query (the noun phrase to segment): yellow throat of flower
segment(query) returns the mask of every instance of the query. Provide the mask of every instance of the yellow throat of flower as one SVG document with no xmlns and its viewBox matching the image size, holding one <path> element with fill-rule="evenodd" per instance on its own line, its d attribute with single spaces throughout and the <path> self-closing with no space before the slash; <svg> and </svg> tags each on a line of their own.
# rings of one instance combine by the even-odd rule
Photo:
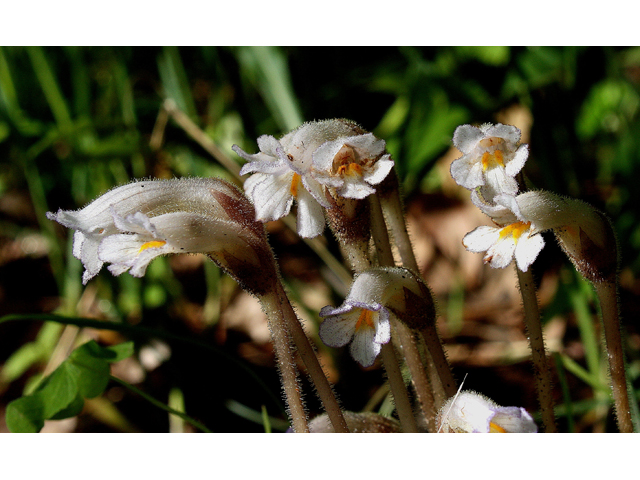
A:
<svg viewBox="0 0 640 480">
<path fill-rule="evenodd" d="M 500 426 L 492 422 L 490 422 L 489 429 L 489 433 L 506 433 L 506 430 Z"/>
<path fill-rule="evenodd" d="M 357 331 L 364 327 L 374 328 L 373 317 L 373 312 L 364 308 L 361 312 L 355 327 L 356 332 Z"/>
<path fill-rule="evenodd" d="M 504 144 L 504 139 L 497 137 L 490 137 L 480 140 L 479 145 L 487 150 L 482 156 L 483 171 L 500 166 L 504 167 L 504 154 L 502 150 L 495 147 Z M 493 152 L 488 151 L 493 149 Z"/>
<path fill-rule="evenodd" d="M 298 194 L 298 190 L 301 182 L 301 176 L 297 173 L 294 172 L 292 178 L 290 187 L 290 191 L 291 195 L 295 198 L 297 198 Z"/>
<path fill-rule="evenodd" d="M 501 229 L 499 235 L 499 239 L 502 240 L 510 236 L 513 238 L 514 242 L 517 242 L 521 235 L 530 229 L 531 222 L 516 222 L 505 227 Z"/>
<path fill-rule="evenodd" d="M 156 240 L 152 240 L 154 241 L 149 241 L 144 243 L 140 248 L 138 252 L 139 253 L 140 253 L 145 250 L 151 248 L 156 248 L 164 246 L 167 242 L 166 241 Z"/>
</svg>

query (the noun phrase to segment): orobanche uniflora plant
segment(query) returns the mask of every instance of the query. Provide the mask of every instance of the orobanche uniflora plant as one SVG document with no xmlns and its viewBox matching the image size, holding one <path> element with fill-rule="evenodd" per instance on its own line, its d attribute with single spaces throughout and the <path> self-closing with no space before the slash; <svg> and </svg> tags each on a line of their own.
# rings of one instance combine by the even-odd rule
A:
<svg viewBox="0 0 640 480">
<path fill-rule="evenodd" d="M 113 275 L 127 273 L 140 278 L 153 258 L 166 254 L 204 253 L 260 301 L 267 315 L 292 432 L 534 432 L 538 430 L 529 413 L 519 407 L 500 407 L 483 395 L 459 391 L 436 327 L 436 307 L 430 289 L 421 277 L 408 232 L 393 159 L 386 150 L 386 142 L 349 120 L 333 119 L 306 123 L 279 138 L 265 134 L 257 139 L 257 153 L 249 153 L 234 144 L 233 151 L 246 161 L 239 174 L 246 177 L 243 190 L 221 179 L 192 178 L 135 181 L 111 190 L 78 211 L 48 212 L 47 217 L 75 231 L 73 253 L 84 264 L 83 284 L 91 281 L 105 264 Z M 575 265 L 612 303 L 603 303 L 616 405 L 621 428 L 626 431 L 623 381 L 614 372 L 623 358 L 616 328 L 614 237 L 607 220 L 585 204 L 544 192 L 522 192 L 518 179 L 529 153 L 527 145 L 518 145 L 520 134 L 517 128 L 503 125 L 475 127 L 465 125 L 456 130 L 453 143 L 465 154 L 451 166 L 456 182 L 472 191 L 473 202 L 495 222 L 496 227 L 480 227 L 463 238 L 470 251 L 483 252 L 491 267 L 504 268 L 515 258 L 521 284 L 545 431 L 554 429 L 549 377 L 532 279 L 525 276 L 544 244 L 540 232 L 551 229 Z M 319 338 L 329 347 L 348 347 L 354 361 L 366 368 L 379 361 L 385 369 L 397 419 L 366 412 L 344 412 L 290 301 L 266 235 L 264 223 L 284 217 L 296 208 L 298 235 L 308 239 L 321 235 L 327 227 L 336 238 L 352 276 L 351 288 L 340 307 L 326 306 L 319 311 Z M 326 412 L 310 420 L 300 382 L 300 366 L 308 376 Z"/>
<path fill-rule="evenodd" d="M 610 223 L 603 214 L 584 202 L 540 190 L 526 191 L 521 171 L 528 157 L 528 145 L 519 145 L 520 131 L 514 126 L 485 124 L 479 127 L 463 124 L 454 132 L 453 143 L 464 155 L 451 164 L 451 175 L 459 185 L 471 190 L 471 201 L 494 222 L 495 226 L 480 226 L 463 237 L 463 244 L 470 252 L 485 252 L 484 261 L 494 268 L 504 268 L 515 260 L 535 374 L 538 395 L 545 431 L 552 432 L 556 430 L 551 391 L 551 376 L 547 362 L 534 283 L 530 268 L 545 244 L 540 234 L 545 231 L 552 231 L 561 247 L 579 272 L 593 284 L 600 301 L 612 383 L 613 396 L 618 426 L 622 432 L 634 432 L 631 415 L 617 300 L 617 271 L 618 263 L 616 238 Z"/>
</svg>

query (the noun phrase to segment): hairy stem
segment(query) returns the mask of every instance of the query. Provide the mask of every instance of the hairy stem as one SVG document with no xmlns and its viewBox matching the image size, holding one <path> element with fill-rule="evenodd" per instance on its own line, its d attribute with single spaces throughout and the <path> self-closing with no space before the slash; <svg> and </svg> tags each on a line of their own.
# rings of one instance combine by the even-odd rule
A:
<svg viewBox="0 0 640 480">
<path fill-rule="evenodd" d="M 417 425 L 412 410 L 408 394 L 399 366 L 397 357 L 392 342 L 381 345 L 381 351 L 384 364 L 396 408 L 402 428 L 404 433 L 414 433 L 418 432 Z"/>
<path fill-rule="evenodd" d="M 271 291 L 260 296 L 259 299 L 267 316 L 276 355 L 278 368 L 280 373 L 288 407 L 288 412 L 291 418 L 293 428 L 296 433 L 308 433 L 309 429 L 301 393 L 298 382 L 297 373 L 293 352 L 287 332 L 287 322 L 280 297 L 276 291 Z"/>
<path fill-rule="evenodd" d="M 277 295 L 291 335 L 319 397 L 331 422 L 336 433 L 348 433 L 349 431 L 340 407 L 334 393 L 328 380 L 324 373 L 312 346 L 298 318 L 293 309 L 281 284 L 279 282 Z"/>
<path fill-rule="evenodd" d="M 525 324 L 529 340 L 538 400 L 540 406 L 543 425 L 546 433 L 557 433 L 554 411 L 554 404 L 552 392 L 552 381 L 550 368 L 547 362 L 546 353 L 534 281 L 531 271 L 523 272 L 516 266 L 523 304 Z"/>
<path fill-rule="evenodd" d="M 396 174 L 393 170 L 390 174 L 390 187 L 380 199 L 381 207 L 386 221 L 392 233 L 394 242 L 398 249 L 403 266 L 419 274 L 420 272 L 408 232 Z M 435 363 L 435 368 L 429 368 L 427 372 L 436 404 L 436 410 L 449 398 L 455 394 L 457 389 L 444 349 L 434 323 L 433 328 L 429 327 L 428 332 L 423 329 L 422 334 L 422 341 L 428 346 L 425 353 L 430 365 Z"/>
<path fill-rule="evenodd" d="M 404 357 L 412 378 L 414 389 L 429 431 L 435 431 L 435 420 L 437 413 L 433 393 L 420 354 L 416 338 L 405 324 L 395 321 L 394 326 L 403 349 Z M 373 194 L 370 198 L 372 234 L 375 244 L 379 262 L 381 266 L 391 266 L 395 265 L 384 218 L 378 197 Z"/>
<path fill-rule="evenodd" d="M 612 280 L 593 283 L 600 302 L 601 312 L 602 317 L 612 385 L 612 390 L 618 426 L 622 433 L 632 433 L 634 429 L 630 410 L 629 395 L 627 384 L 624 351 L 620 327 L 619 312 L 617 293 L 617 282 L 614 276 Z"/>
</svg>

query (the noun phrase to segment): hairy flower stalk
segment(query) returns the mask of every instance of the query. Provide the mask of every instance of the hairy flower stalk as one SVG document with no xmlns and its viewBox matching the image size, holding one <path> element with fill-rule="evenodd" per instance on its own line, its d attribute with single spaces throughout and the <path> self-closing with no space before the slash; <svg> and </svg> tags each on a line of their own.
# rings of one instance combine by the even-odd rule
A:
<svg viewBox="0 0 640 480">
<path fill-rule="evenodd" d="M 429 431 L 435 431 L 435 419 L 437 412 L 433 392 L 421 357 L 416 338 L 408 327 L 402 322 L 395 322 L 394 326 L 400 340 L 405 360 L 410 372 L 415 392 Z M 381 266 L 395 266 L 394 260 L 386 225 L 378 196 L 369 196 L 372 220 L 372 234 L 376 248 L 378 261 Z"/>
<path fill-rule="evenodd" d="M 529 342 L 536 386 L 537 396 L 540 407 L 545 433 L 557 433 L 554 410 L 554 403 L 552 389 L 553 384 L 549 365 L 547 361 L 546 349 L 542 329 L 538 304 L 533 276 L 530 270 L 525 272 L 516 266 L 520 292 L 523 303 L 525 326 Z"/>
<path fill-rule="evenodd" d="M 381 185 L 379 191 L 380 202 L 383 212 L 385 221 L 389 226 L 395 244 L 398 248 L 402 265 L 416 273 L 420 272 L 407 229 L 403 206 L 401 198 L 397 176 L 394 169 Z M 425 354 L 429 377 L 435 401 L 437 406 L 441 405 L 456 392 L 456 383 L 454 379 L 436 327 L 434 310 L 434 317 L 416 328 L 421 340 L 426 346 Z M 426 289 L 430 299 L 432 294 Z"/>
<path fill-rule="evenodd" d="M 75 230 L 73 253 L 85 266 L 84 283 L 97 274 L 105 263 L 111 263 L 108 268 L 115 276 L 128 271 L 135 276 L 143 276 L 150 261 L 157 256 L 173 253 L 205 253 L 246 290 L 260 299 L 268 317 L 282 381 L 294 429 L 301 432 L 308 431 L 305 411 L 297 380 L 297 373 L 288 331 L 292 330 L 300 352 L 315 382 L 322 385 L 317 389 L 323 401 L 330 405 L 327 409 L 337 431 L 345 431 L 346 426 L 334 396 L 309 343 L 301 342 L 301 327 L 282 289 L 276 262 L 267 241 L 264 225 L 256 221 L 254 207 L 239 189 L 227 182 L 217 179 L 172 179 L 134 182 L 111 190 L 81 210 L 49 212 L 47 217 Z"/>
</svg>

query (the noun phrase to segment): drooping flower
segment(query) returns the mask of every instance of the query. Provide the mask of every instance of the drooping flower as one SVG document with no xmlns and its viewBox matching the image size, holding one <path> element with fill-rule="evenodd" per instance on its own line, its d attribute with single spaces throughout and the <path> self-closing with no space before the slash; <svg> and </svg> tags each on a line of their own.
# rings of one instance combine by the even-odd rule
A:
<svg viewBox="0 0 640 480">
<path fill-rule="evenodd" d="M 439 433 L 537 433 L 537 427 L 531 416 L 523 407 L 502 407 L 483 395 L 470 391 L 463 391 L 450 399 L 441 409 L 436 420 Z"/>
<path fill-rule="evenodd" d="M 488 123 L 482 125 L 478 128 L 470 125 L 460 125 L 454 133 L 453 143 L 464 155 L 451 163 L 451 175 L 458 184 L 470 190 L 480 187 L 482 195 L 489 201 L 495 196 L 501 194 L 515 195 L 519 189 L 515 177 L 525 164 L 528 156 L 528 146 L 525 144 L 517 146 L 521 134 L 519 129 L 513 126 L 500 124 L 493 125 Z"/>
<path fill-rule="evenodd" d="M 268 248 L 263 226 L 255 222 L 252 205 L 237 188 L 219 179 L 206 179 L 186 178 L 184 179 L 139 181 L 118 187 L 104 194 L 82 209 L 74 211 L 47 212 L 47 217 L 75 231 L 73 253 L 84 264 L 83 285 L 97 274 L 106 262 L 111 274 L 118 275 L 127 272 L 136 277 L 143 276 L 151 260 L 162 255 L 180 253 L 206 253 L 223 268 L 239 270 L 244 262 L 256 269 L 264 268 L 264 250 Z"/>
<path fill-rule="evenodd" d="M 248 154 L 235 144 L 232 148 L 237 154 L 249 162 L 240 170 L 242 175 L 252 173 L 243 187 L 255 206 L 257 220 L 264 222 L 276 220 L 288 214 L 295 199 L 298 207 L 297 229 L 300 236 L 307 238 L 314 237 L 322 233 L 325 223 L 323 208 L 329 208 L 331 204 L 327 197 L 326 187 L 336 189 L 339 195 L 349 198 L 363 198 L 374 191 L 370 186 L 381 182 L 393 166 L 393 162 L 384 153 L 384 142 L 367 133 L 354 123 L 340 119 L 304 123 L 278 140 L 272 136 L 264 135 L 258 138 L 259 153 Z"/>
<path fill-rule="evenodd" d="M 462 242 L 466 249 L 475 253 L 486 252 L 484 262 L 495 268 L 506 268 L 515 257 L 518 268 L 525 273 L 543 248 L 545 243 L 540 233 L 543 229 L 539 229 L 536 223 L 522 214 L 515 197 L 508 195 L 497 195 L 494 199 L 495 204 L 486 204 L 474 190 L 471 199 L 485 213 L 490 216 L 498 226 L 482 226 L 478 227 L 464 237 Z"/>
<path fill-rule="evenodd" d="M 405 311 L 410 315 L 415 315 L 415 300 L 421 298 L 424 293 L 421 286 L 415 279 L 415 275 L 406 269 L 397 267 L 376 267 L 357 275 L 352 284 L 350 291 L 343 304 L 337 308 L 326 306 L 320 312 L 320 316 L 325 318 L 319 329 L 319 336 L 325 344 L 332 347 L 341 347 L 351 342 L 350 351 L 353 358 L 364 367 L 372 366 L 381 349 L 381 345 L 388 343 L 391 337 L 390 315 L 401 316 Z M 425 302 L 432 304 L 430 296 Z"/>
<path fill-rule="evenodd" d="M 347 198 L 362 199 L 376 192 L 372 185 L 376 185 L 384 180 L 393 167 L 394 163 L 386 152 L 384 140 L 376 138 L 373 134 L 369 133 L 339 139 L 327 142 L 320 146 L 313 154 L 313 176 L 322 184 L 336 189 L 338 195 Z"/>
</svg>

